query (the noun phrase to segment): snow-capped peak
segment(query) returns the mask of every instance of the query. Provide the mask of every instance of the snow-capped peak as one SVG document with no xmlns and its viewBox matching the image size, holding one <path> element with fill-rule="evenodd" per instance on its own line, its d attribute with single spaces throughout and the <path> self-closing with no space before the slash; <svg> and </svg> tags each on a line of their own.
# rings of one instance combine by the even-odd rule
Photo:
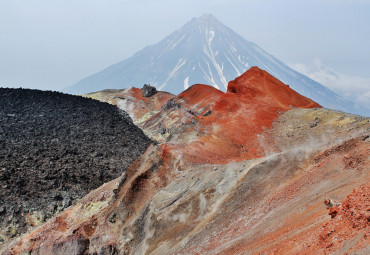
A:
<svg viewBox="0 0 370 255">
<path fill-rule="evenodd" d="M 156 44 L 145 48 L 129 58 L 111 66 L 100 72 L 84 79 L 67 89 L 66 92 L 80 94 L 110 88 L 140 87 L 144 84 L 151 84 L 159 89 L 178 94 L 193 84 L 199 83 L 211 85 L 226 92 L 228 82 L 239 76 L 252 66 L 256 66 L 268 72 L 301 94 L 312 99 L 325 107 L 351 111 L 350 105 L 344 101 L 336 94 L 320 84 L 295 71 L 253 43 L 246 40 L 224 25 L 213 16 L 209 14 L 205 14 L 200 17 L 194 18 L 186 24 Z"/>
</svg>

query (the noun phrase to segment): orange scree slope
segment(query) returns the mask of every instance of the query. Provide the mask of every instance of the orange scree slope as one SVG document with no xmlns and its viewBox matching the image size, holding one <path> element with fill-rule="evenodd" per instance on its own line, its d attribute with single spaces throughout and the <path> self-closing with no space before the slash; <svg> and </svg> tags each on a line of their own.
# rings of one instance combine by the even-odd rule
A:
<svg viewBox="0 0 370 255">
<path fill-rule="evenodd" d="M 263 156 L 264 152 L 259 140 L 259 134 L 270 128 L 272 123 L 281 113 L 294 107 L 301 108 L 313 108 L 321 106 L 309 99 L 299 94 L 283 83 L 268 73 L 256 67 L 252 67 L 242 75 L 229 83 L 227 92 L 224 93 L 210 86 L 197 84 L 177 96 L 174 101 L 185 106 L 186 108 L 199 114 L 193 117 L 199 122 L 199 134 L 197 138 L 189 143 L 170 143 L 162 145 L 164 151 L 173 151 L 179 153 L 188 160 L 195 163 L 227 163 L 231 161 L 238 161 L 250 159 Z"/>
</svg>

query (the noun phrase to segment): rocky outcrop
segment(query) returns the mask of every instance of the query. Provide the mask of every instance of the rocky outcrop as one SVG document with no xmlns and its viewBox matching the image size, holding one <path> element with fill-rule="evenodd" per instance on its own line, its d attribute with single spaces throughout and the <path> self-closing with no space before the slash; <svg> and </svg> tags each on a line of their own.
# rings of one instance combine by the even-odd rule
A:
<svg viewBox="0 0 370 255">
<path fill-rule="evenodd" d="M 116 90 L 111 89 L 87 94 L 83 96 L 112 104 L 123 110 L 128 113 L 135 124 L 139 126 L 152 116 L 158 113 L 163 105 L 171 99 L 175 97 L 174 95 L 167 92 L 159 91 L 146 98 L 143 94 L 148 95 L 143 89 L 133 88 L 128 89 Z"/>
<path fill-rule="evenodd" d="M 95 100 L 53 92 L 21 89 L 0 89 L 0 244 L 9 238 L 15 237 L 46 221 L 57 213 L 70 206 L 89 192 L 107 182 L 120 176 L 137 157 L 142 154 L 152 141 L 148 138 L 134 125 L 129 117 L 112 105 Z"/>
<path fill-rule="evenodd" d="M 163 143 L 150 146 L 144 154 L 129 167 L 125 174 L 93 191 L 67 210 L 34 231 L 2 247 L 1 254 L 46 254 L 50 251 L 61 252 L 63 247 L 74 247 L 73 254 L 79 254 L 76 249 L 83 246 L 83 254 L 105 254 L 109 252 L 117 254 L 320 254 L 339 251 L 365 251 L 369 245 L 367 216 L 367 190 L 362 186 L 370 181 L 369 145 L 370 119 L 325 109 L 308 99 L 299 95 L 266 73 L 254 68 L 228 85 L 232 87 L 226 94 L 206 85 L 195 85 L 177 96 L 162 104 L 158 111 L 141 123 L 144 131 Z M 335 217 L 342 217 L 352 224 L 349 236 L 340 235 L 343 241 L 329 246 L 322 239 L 326 224 L 336 227 Z M 324 202 L 329 200 L 342 204 L 334 218 Z M 138 96 L 132 97 L 133 106 L 141 109 L 135 111 L 145 115 L 145 107 L 141 108 L 143 102 L 137 89 Z M 345 223 L 336 230 L 339 236 L 343 228 L 348 229 L 349 224 Z M 347 197 L 354 188 L 359 191 L 352 196 L 356 202 Z M 348 216 L 352 211 L 358 216 Z M 135 93 L 131 90 L 123 93 Z"/>
<path fill-rule="evenodd" d="M 370 184 L 367 183 L 353 190 L 341 204 L 340 203 L 330 208 L 329 213 L 331 220 L 323 225 L 320 230 L 319 235 L 316 241 L 320 249 L 324 249 L 328 252 L 340 251 L 340 253 L 357 253 L 362 252 L 367 253 L 368 247 L 370 232 L 369 223 L 370 225 Z M 343 245 L 344 242 L 351 242 L 356 243 L 357 247 L 353 245 Z M 316 250 L 313 246 L 311 250 Z"/>
<path fill-rule="evenodd" d="M 144 85 L 142 91 L 143 98 L 144 97 L 150 97 L 154 95 L 156 92 L 157 94 L 157 89 L 155 87 L 145 84 Z"/>
</svg>

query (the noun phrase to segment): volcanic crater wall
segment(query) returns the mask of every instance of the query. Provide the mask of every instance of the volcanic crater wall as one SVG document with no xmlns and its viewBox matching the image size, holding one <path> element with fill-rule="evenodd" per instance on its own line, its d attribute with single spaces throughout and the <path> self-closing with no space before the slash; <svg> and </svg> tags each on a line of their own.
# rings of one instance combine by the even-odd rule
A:
<svg viewBox="0 0 370 255">
<path fill-rule="evenodd" d="M 363 184 L 369 183 L 369 143 L 370 119 L 321 108 L 318 104 L 298 94 L 263 70 L 253 67 L 249 71 L 229 83 L 230 90 L 226 93 L 220 92 L 210 86 L 197 84 L 175 97 L 158 93 L 148 98 L 142 96 L 142 90 L 107 91 L 87 95 L 107 100 L 131 112 L 134 120 L 154 139 L 161 138 L 161 144 L 151 146 L 118 178 L 92 191 L 72 206 L 32 232 L 17 239 L 0 244 L 0 254 L 231 254 L 321 254 L 355 252 L 361 254 L 370 254 L 364 250 L 369 246 L 368 198 L 368 190 Z M 351 197 L 358 198 L 358 203 L 347 203 L 345 197 L 358 187 L 363 187 Z M 327 208 L 328 201 L 337 207 Z M 173 98 L 166 103 L 164 98 Z"/>
<path fill-rule="evenodd" d="M 134 125 L 126 113 L 109 104 L 86 98 L 54 92 L 23 89 L 12 89 L 0 88 L 0 243 L 24 232 L 31 227 L 38 225 L 70 205 L 90 191 L 121 175 L 136 158 L 143 153 L 152 142 L 143 132 Z"/>
</svg>

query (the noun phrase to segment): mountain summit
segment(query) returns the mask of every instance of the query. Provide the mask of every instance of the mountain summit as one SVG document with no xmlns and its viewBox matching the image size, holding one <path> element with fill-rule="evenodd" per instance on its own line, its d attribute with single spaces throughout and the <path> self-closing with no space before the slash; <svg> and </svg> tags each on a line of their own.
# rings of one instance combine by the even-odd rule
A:
<svg viewBox="0 0 370 255">
<path fill-rule="evenodd" d="M 130 57 L 80 81 L 65 90 L 66 93 L 81 94 L 105 89 L 140 87 L 144 84 L 148 83 L 160 90 L 165 90 L 172 93 L 177 94 L 195 83 L 209 84 L 218 89 L 226 91 L 228 82 L 241 75 L 252 66 L 256 66 L 268 72 L 278 79 L 282 81 L 301 94 L 312 99 L 325 107 L 353 112 L 348 103 L 344 101 L 336 94 L 317 82 L 293 70 L 277 59 L 263 50 L 255 44 L 246 40 L 209 14 L 205 14 L 200 17 L 194 18 L 182 27 L 165 38 L 161 42 L 147 47 Z"/>
</svg>

